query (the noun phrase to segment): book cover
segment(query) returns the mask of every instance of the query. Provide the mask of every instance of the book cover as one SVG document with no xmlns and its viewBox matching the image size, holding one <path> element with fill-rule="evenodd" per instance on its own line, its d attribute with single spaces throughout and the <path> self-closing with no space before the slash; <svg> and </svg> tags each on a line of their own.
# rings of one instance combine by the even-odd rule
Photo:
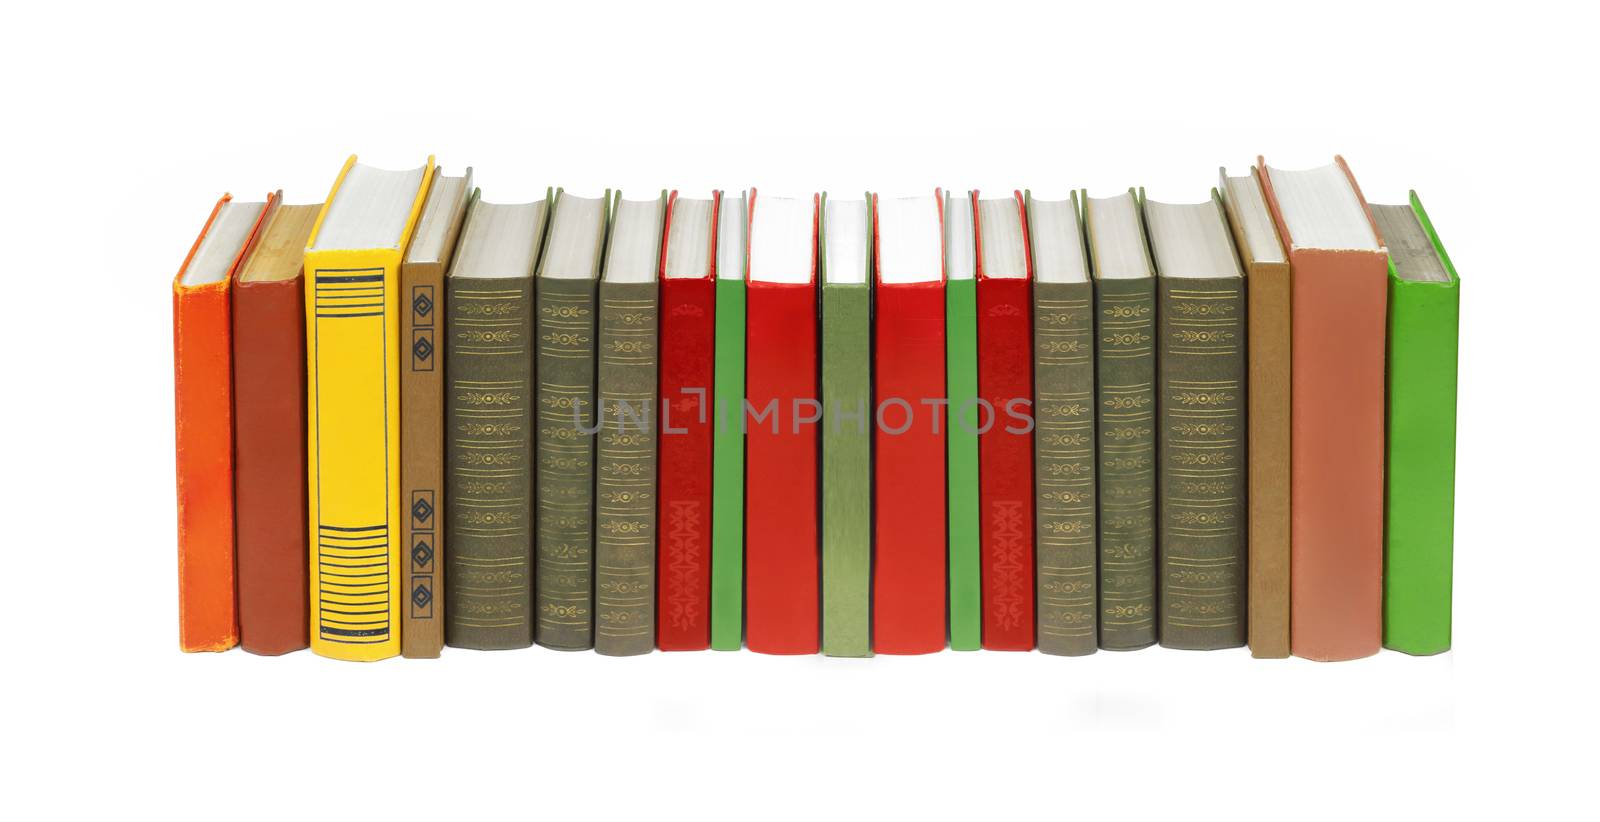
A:
<svg viewBox="0 0 1600 822">
<path fill-rule="evenodd" d="M 968 651 L 981 649 L 982 599 L 978 470 L 979 466 L 978 429 L 983 419 L 978 401 L 977 316 L 974 194 L 970 192 L 960 196 L 945 195 L 943 206 L 945 261 L 945 359 L 946 389 L 949 402 L 946 432 L 948 609 L 949 643 L 951 650 Z"/>
<path fill-rule="evenodd" d="M 630 201 L 616 195 L 604 269 L 599 288 L 597 378 L 599 429 L 596 445 L 595 650 L 602 655 L 623 656 L 649 653 L 655 645 L 656 551 L 656 443 L 658 339 L 658 278 L 662 263 L 662 232 L 668 197 L 664 191 L 658 200 Z"/>
<path fill-rule="evenodd" d="M 1288 250 L 1293 276 L 1292 312 L 1291 577 L 1291 648 L 1293 655 L 1324 661 L 1358 658 L 1378 652 L 1382 635 L 1383 497 L 1388 256 L 1358 187 L 1341 157 L 1333 165 L 1306 171 L 1281 171 L 1257 161 L 1266 198 Z M 1307 236 L 1331 223 L 1323 212 L 1332 210 L 1359 214 L 1370 232 L 1357 243 L 1332 244 Z M 1336 183 L 1342 196 L 1339 209 L 1306 207 L 1286 213 L 1279 186 L 1331 188 Z"/>
<path fill-rule="evenodd" d="M 1263 195 L 1257 169 L 1247 175 L 1229 178 L 1223 170 L 1220 188 L 1246 275 L 1248 382 L 1247 386 L 1249 486 L 1248 555 L 1248 642 L 1252 655 L 1260 659 L 1289 657 L 1290 570 L 1291 314 L 1291 269 Z"/>
<path fill-rule="evenodd" d="M 876 411 L 873 445 L 873 639 L 874 651 L 887 654 L 937 653 L 946 647 L 946 552 L 945 408 L 931 401 L 945 399 L 945 305 L 943 259 L 942 192 L 935 190 L 931 196 L 889 199 L 873 196 L 874 331 L 872 348 L 873 407 Z"/>
<path fill-rule="evenodd" d="M 232 285 L 235 431 L 235 524 L 237 551 L 240 646 L 251 653 L 276 655 L 308 647 L 308 606 L 305 438 L 306 434 L 304 300 L 303 258 L 306 242 L 323 204 L 308 205 L 277 205 L 264 221 L 255 248 L 234 277 Z"/>
<path fill-rule="evenodd" d="M 593 497 L 595 476 L 597 287 L 610 213 L 610 190 L 601 198 L 577 198 L 558 189 L 550 219 L 549 237 L 536 279 L 537 339 L 537 557 L 535 575 L 536 643 L 556 650 L 585 650 L 593 647 L 594 517 Z"/>
<path fill-rule="evenodd" d="M 746 642 L 751 651 L 776 654 L 810 654 L 819 651 L 818 439 L 817 434 L 817 320 L 816 239 L 820 199 L 756 198 L 750 201 L 748 313 L 746 336 L 746 408 L 742 416 L 747 432 L 745 602 Z"/>
<path fill-rule="evenodd" d="M 982 645 L 985 650 L 1031 650 L 1034 646 L 1033 421 L 1031 263 L 1023 199 L 1020 191 L 1005 199 L 979 200 L 974 192 L 976 220 L 978 393 L 985 417 L 979 424 L 979 491 L 983 605 Z"/>
<path fill-rule="evenodd" d="M 711 598 L 711 647 L 716 650 L 738 650 L 743 647 L 744 627 L 745 469 L 746 331 L 746 284 L 748 268 L 749 204 L 756 194 L 753 190 L 736 198 L 719 197 L 715 284 L 715 315 L 713 475 Z"/>
<path fill-rule="evenodd" d="M 1075 656 L 1093 653 L 1097 647 L 1097 551 L 1093 293 L 1077 200 L 1037 201 L 1025 192 L 1034 270 L 1033 299 L 1033 352 L 1036 428 L 1034 440 L 1037 628 L 1039 650 L 1046 654 Z"/>
<path fill-rule="evenodd" d="M 535 272 L 542 249 L 551 196 L 542 201 L 518 204 L 490 204 L 472 190 L 458 248 L 445 281 L 448 311 L 445 339 L 446 392 L 444 421 L 446 473 L 443 499 L 444 641 L 452 647 L 489 650 L 526 648 L 534 641 L 534 575 L 532 545 L 535 524 L 533 442 Z"/>
<path fill-rule="evenodd" d="M 832 200 L 824 192 L 818 242 L 822 302 L 821 383 L 823 405 L 821 503 L 822 540 L 822 649 L 828 656 L 863 657 L 872 655 L 873 476 L 872 471 L 872 286 L 868 279 L 871 270 L 873 213 L 869 205 L 873 195 L 859 201 Z"/>
<path fill-rule="evenodd" d="M 1416 194 L 1411 192 L 1409 205 L 1371 207 L 1390 252 L 1388 382 L 1383 643 L 1386 648 L 1419 655 L 1442 653 L 1451 647 L 1451 624 L 1457 386 L 1460 280 Z"/>
<path fill-rule="evenodd" d="M 235 555 L 233 406 L 230 283 L 277 194 L 262 203 L 234 203 L 230 194 L 220 198 L 172 283 L 174 358 L 176 479 L 178 523 L 179 647 L 186 652 L 227 650 L 239 642 Z"/>
<path fill-rule="evenodd" d="M 1158 368 L 1157 416 L 1159 525 L 1158 576 L 1158 638 L 1163 647 L 1196 650 L 1238 647 L 1246 643 L 1247 519 L 1245 312 L 1244 279 L 1219 197 L 1197 204 L 1169 204 L 1146 200 L 1141 189 L 1139 200 L 1148 229 L 1157 270 Z"/>
<path fill-rule="evenodd" d="M 1135 650 L 1156 643 L 1156 374 L 1155 351 L 1156 322 L 1155 279 L 1142 221 L 1132 191 L 1109 198 L 1092 198 L 1083 193 L 1085 227 L 1095 288 L 1098 503 L 1100 588 L 1099 647 L 1109 650 Z M 1111 232 L 1113 222 L 1125 227 L 1121 235 Z M 1104 211 L 1104 226 L 1097 225 L 1097 214 Z"/>
<path fill-rule="evenodd" d="M 305 256 L 306 298 L 308 527 L 310 540 L 311 648 L 317 655 L 368 662 L 399 654 L 401 548 L 400 544 L 399 397 L 401 310 L 398 270 L 434 174 L 431 156 L 423 167 L 407 171 L 386 171 L 358 164 L 352 155 L 340 173 L 311 234 Z"/>
<path fill-rule="evenodd" d="M 707 650 L 711 641 L 711 583 L 712 447 L 711 392 L 716 351 L 716 240 L 720 192 L 713 192 L 710 199 L 683 199 L 674 191 L 668 203 L 660 287 L 659 362 L 660 433 L 658 440 L 659 532 L 656 632 L 658 649 L 669 651 Z"/>
<path fill-rule="evenodd" d="M 436 658 L 444 643 L 442 566 L 445 554 L 442 523 L 444 504 L 444 353 L 447 344 L 444 329 L 445 274 L 448 270 L 471 192 L 471 168 L 462 176 L 450 177 L 437 172 L 400 271 L 401 298 L 407 308 L 407 333 L 400 339 L 406 361 L 401 370 L 401 499 L 404 510 L 400 532 L 404 556 L 401 650 L 405 658 Z"/>
</svg>

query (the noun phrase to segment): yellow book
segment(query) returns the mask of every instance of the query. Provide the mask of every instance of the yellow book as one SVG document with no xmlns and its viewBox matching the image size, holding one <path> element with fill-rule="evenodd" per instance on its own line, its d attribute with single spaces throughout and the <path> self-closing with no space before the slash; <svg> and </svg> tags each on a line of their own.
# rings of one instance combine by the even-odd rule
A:
<svg viewBox="0 0 1600 822">
<path fill-rule="evenodd" d="M 401 303 L 397 273 L 435 173 L 432 156 L 417 170 L 391 171 L 360 165 L 352 155 L 341 171 L 311 234 L 304 259 L 307 350 L 308 519 L 310 524 L 310 645 L 315 654 L 365 662 L 400 654 L 401 580 L 399 435 Z"/>
</svg>

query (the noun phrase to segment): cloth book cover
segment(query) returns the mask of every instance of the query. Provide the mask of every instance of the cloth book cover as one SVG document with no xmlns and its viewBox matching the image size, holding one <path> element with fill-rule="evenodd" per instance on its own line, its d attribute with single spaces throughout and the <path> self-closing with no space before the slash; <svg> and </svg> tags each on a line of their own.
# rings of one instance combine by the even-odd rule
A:
<svg viewBox="0 0 1600 822">
<path fill-rule="evenodd" d="M 308 241 L 305 259 L 308 503 L 311 580 L 310 645 L 315 654 L 369 662 L 399 654 L 401 584 L 399 426 L 401 305 L 398 270 L 432 181 L 433 159 L 415 170 L 387 171 L 357 164 L 353 155 L 340 173 Z"/>
<path fill-rule="evenodd" d="M 686 199 L 673 192 L 668 202 L 660 286 L 659 359 L 659 399 L 662 413 L 658 448 L 658 555 L 656 633 L 657 648 L 666 651 L 704 650 L 710 647 L 711 576 L 712 450 L 711 392 L 716 340 L 716 247 L 718 191 L 708 199 Z"/>
<path fill-rule="evenodd" d="M 280 654 L 308 647 L 308 581 L 307 577 L 305 339 L 303 258 L 306 242 L 323 205 L 276 205 L 265 219 L 255 248 L 233 278 L 233 319 L 235 434 L 235 519 L 241 647 L 255 654 Z"/>
<path fill-rule="evenodd" d="M 1418 655 L 1441 653 L 1450 649 L 1455 470 L 1455 451 L 1460 280 L 1417 195 L 1411 192 L 1409 205 L 1371 207 L 1390 254 L 1387 441 L 1383 646 Z"/>
<path fill-rule="evenodd" d="M 268 212 L 279 198 L 275 193 L 260 203 L 235 203 L 229 194 L 219 200 L 173 281 L 173 318 L 179 593 L 179 643 L 183 651 L 224 651 L 236 645 L 239 638 L 235 551 L 232 350 L 230 284 Z"/>
<path fill-rule="evenodd" d="M 952 650 L 969 651 L 982 648 L 982 596 L 978 470 L 979 466 L 978 431 L 982 417 L 978 399 L 977 310 L 974 193 L 943 197 L 945 271 L 945 370 L 948 407 L 946 434 L 948 616 L 949 645 Z"/>
<path fill-rule="evenodd" d="M 747 195 L 719 197 L 715 283 L 715 335 L 713 417 L 713 485 L 711 583 L 711 647 L 716 650 L 740 650 L 743 646 L 744 633 L 745 467 L 745 427 L 743 417 L 746 395 L 746 311 L 750 210 L 756 192 L 752 188 Z"/>
<path fill-rule="evenodd" d="M 1006 199 L 974 200 L 976 213 L 978 397 L 984 403 L 979 428 L 979 482 L 982 601 L 982 645 L 985 650 L 1032 650 L 1035 638 L 1033 498 L 1032 350 L 1031 257 L 1021 191 Z"/>
<path fill-rule="evenodd" d="M 1383 480 L 1385 449 L 1385 377 L 1388 310 L 1388 257 L 1360 190 L 1341 157 L 1332 165 L 1305 171 L 1281 171 L 1258 161 L 1264 192 L 1288 251 L 1292 273 L 1291 645 L 1293 655 L 1322 661 L 1361 658 L 1379 651 L 1382 636 Z M 1333 202 L 1287 209 L 1279 187 L 1322 190 Z M 1358 238 L 1323 240 L 1335 212 L 1364 227 Z"/>
</svg>

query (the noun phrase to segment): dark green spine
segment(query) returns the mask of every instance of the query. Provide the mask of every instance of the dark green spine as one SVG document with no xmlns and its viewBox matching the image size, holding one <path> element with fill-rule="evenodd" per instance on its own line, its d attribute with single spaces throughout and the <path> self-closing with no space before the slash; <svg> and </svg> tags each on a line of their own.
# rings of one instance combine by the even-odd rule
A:
<svg viewBox="0 0 1600 822">
<path fill-rule="evenodd" d="M 1100 648 L 1129 651 L 1156 643 L 1155 516 L 1156 485 L 1155 444 L 1155 283 L 1153 277 L 1130 279 L 1102 279 L 1096 281 L 1098 434 L 1100 564 Z"/>
<path fill-rule="evenodd" d="M 536 597 L 537 616 L 535 641 L 548 648 L 580 651 L 593 646 L 593 521 L 595 402 L 596 279 L 538 276 L 538 397 L 537 482 L 538 502 Z"/>
</svg>

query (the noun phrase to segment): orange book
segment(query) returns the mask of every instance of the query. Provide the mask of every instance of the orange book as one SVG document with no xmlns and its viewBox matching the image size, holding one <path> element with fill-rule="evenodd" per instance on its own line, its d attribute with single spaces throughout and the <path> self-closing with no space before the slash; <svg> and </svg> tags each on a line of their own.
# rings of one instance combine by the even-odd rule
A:
<svg viewBox="0 0 1600 822">
<path fill-rule="evenodd" d="M 1299 172 L 1274 169 L 1258 160 L 1263 191 L 1288 251 L 1292 276 L 1291 317 L 1291 470 L 1290 651 L 1297 656 L 1322 661 L 1359 658 L 1376 653 L 1381 646 L 1388 267 L 1384 243 L 1357 185 L 1342 157 L 1331 165 Z"/>
<path fill-rule="evenodd" d="M 232 364 L 230 282 L 279 194 L 273 193 L 266 202 L 236 203 L 225 194 L 217 204 L 173 282 L 173 309 L 179 581 L 180 648 L 185 652 L 226 650 L 238 643 L 234 540 Z"/>
</svg>

